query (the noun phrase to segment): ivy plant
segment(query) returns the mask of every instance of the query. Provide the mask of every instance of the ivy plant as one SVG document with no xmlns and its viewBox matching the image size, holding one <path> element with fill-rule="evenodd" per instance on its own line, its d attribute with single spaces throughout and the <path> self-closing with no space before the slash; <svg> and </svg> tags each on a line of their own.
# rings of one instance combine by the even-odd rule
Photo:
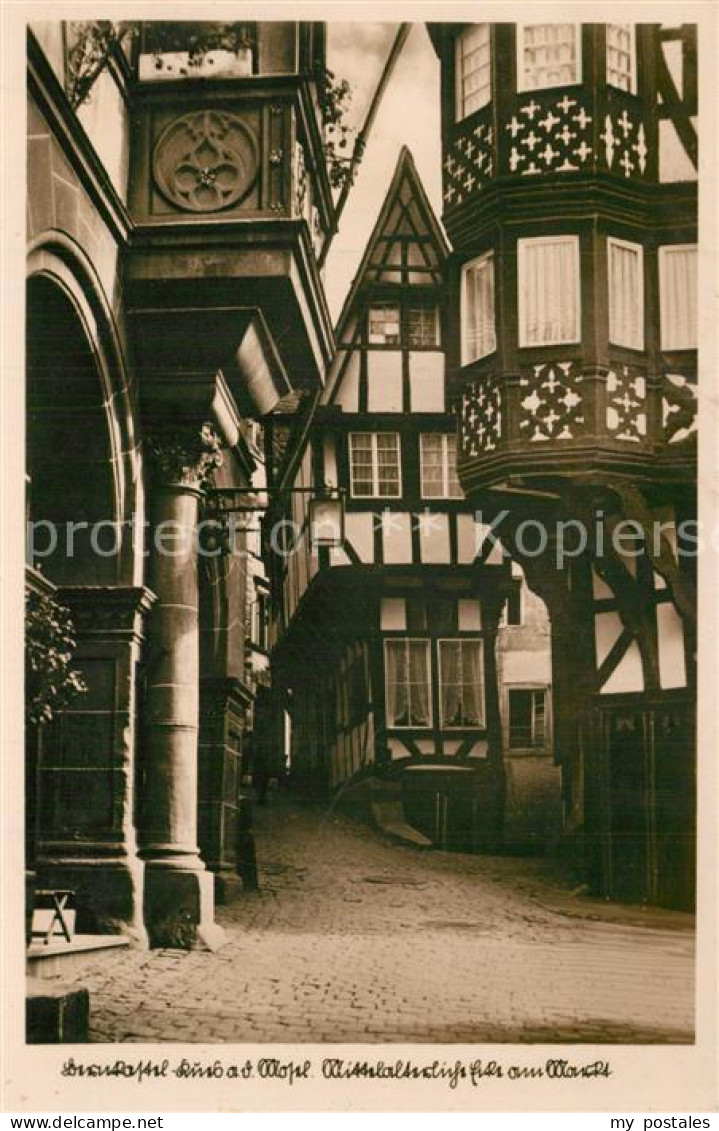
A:
<svg viewBox="0 0 719 1131">
<path fill-rule="evenodd" d="M 52 596 L 29 591 L 26 598 L 25 684 L 26 688 L 26 720 L 30 725 L 38 726 L 51 722 L 58 712 L 65 708 L 80 694 L 86 692 L 87 688 L 79 672 L 71 666 L 76 645 L 74 628 L 69 610 Z"/>
<path fill-rule="evenodd" d="M 70 103 L 75 110 L 88 101 L 95 83 L 115 52 L 128 50 L 140 35 L 139 23 L 103 21 L 73 21 L 68 24 L 67 74 L 66 88 Z M 167 53 L 187 52 L 187 64 L 177 69 L 183 77 L 202 65 L 209 53 L 220 50 L 236 53 L 253 45 L 252 27 L 246 23 L 188 22 L 155 22 L 145 24 L 144 48 L 153 55 L 158 71 L 164 67 L 162 56 Z M 354 130 L 346 120 L 352 94 L 349 83 L 324 66 L 318 66 L 313 73 L 319 108 L 323 118 L 325 155 L 331 186 L 341 188 L 352 173 L 362 155 L 356 143 L 352 144 Z"/>
</svg>

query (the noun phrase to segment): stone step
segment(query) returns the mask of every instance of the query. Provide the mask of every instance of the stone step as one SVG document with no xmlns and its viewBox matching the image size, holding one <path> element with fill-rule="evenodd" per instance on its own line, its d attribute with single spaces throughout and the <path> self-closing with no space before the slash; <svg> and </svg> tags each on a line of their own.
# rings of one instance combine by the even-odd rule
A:
<svg viewBox="0 0 719 1131">
<path fill-rule="evenodd" d="M 52 939 L 48 944 L 38 940 L 33 941 L 27 952 L 26 959 L 26 968 L 28 976 L 37 979 L 48 979 L 63 975 L 71 975 L 87 963 L 88 958 L 95 960 L 105 954 L 109 956 L 121 948 L 129 946 L 129 941 L 125 936 L 105 935 L 75 935 L 69 943 L 61 938 Z"/>
<path fill-rule="evenodd" d="M 87 988 L 67 987 L 61 983 L 38 978 L 28 978 L 26 984 L 26 1039 L 28 1044 L 65 1043 L 86 1043 L 89 1039 L 89 994 Z"/>
</svg>

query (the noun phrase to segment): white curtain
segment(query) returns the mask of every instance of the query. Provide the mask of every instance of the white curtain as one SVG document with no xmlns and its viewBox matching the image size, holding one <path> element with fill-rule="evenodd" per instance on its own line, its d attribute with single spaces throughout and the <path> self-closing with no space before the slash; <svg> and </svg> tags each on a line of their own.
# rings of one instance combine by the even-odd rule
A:
<svg viewBox="0 0 719 1131">
<path fill-rule="evenodd" d="M 465 297 L 463 363 L 467 364 L 496 350 L 494 275 L 494 259 L 491 251 L 468 264 L 464 267 L 464 285 Z"/>
<path fill-rule="evenodd" d="M 692 349 L 697 347 L 697 246 L 680 246 L 675 248 L 660 248 L 661 341 L 663 349 Z"/>
<path fill-rule="evenodd" d="M 579 250 L 578 236 L 552 238 L 520 240 L 518 246 L 520 305 L 520 346 L 547 345 L 578 340 L 579 331 L 578 288 Z"/>
<path fill-rule="evenodd" d="M 429 643 L 424 640 L 386 640 L 385 654 L 386 658 L 387 716 L 388 726 L 429 726 L 431 722 L 428 656 Z"/>
<path fill-rule="evenodd" d="M 616 344 L 639 349 L 643 347 L 642 278 L 642 254 L 640 246 L 632 246 L 614 241 L 609 242 L 609 290 L 610 312 L 610 340 Z"/>
<path fill-rule="evenodd" d="M 441 690 L 442 698 L 442 724 L 447 727 L 478 726 L 484 722 L 483 702 L 482 645 L 480 641 L 458 640 L 454 641 L 441 641 L 440 646 Z"/>
</svg>

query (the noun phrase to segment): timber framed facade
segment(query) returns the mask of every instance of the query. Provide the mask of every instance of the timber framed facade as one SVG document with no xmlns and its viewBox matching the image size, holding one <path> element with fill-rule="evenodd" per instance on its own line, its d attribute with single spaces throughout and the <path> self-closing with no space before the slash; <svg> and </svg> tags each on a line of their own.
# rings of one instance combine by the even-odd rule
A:
<svg viewBox="0 0 719 1131">
<path fill-rule="evenodd" d="M 273 686 L 292 722 L 292 771 L 310 786 L 369 802 L 376 817 L 421 833 L 432 843 L 467 848 L 491 847 L 514 840 L 537 845 L 558 835 L 558 772 L 552 767 L 551 732 L 544 722 L 549 662 L 548 631 L 540 602 L 529 597 L 532 614 L 518 639 L 523 584 L 465 500 L 456 476 L 456 423 L 447 406 L 444 359 L 448 317 L 442 281 L 450 249 L 431 209 L 410 154 L 404 149 L 336 328 L 338 351 L 319 401 L 298 408 L 286 464 L 278 468 L 279 483 L 289 486 L 332 485 L 344 492 L 346 537 L 341 548 L 311 554 L 305 538 L 274 572 Z M 535 693 L 529 734 L 510 749 L 502 736 L 502 715 L 510 712 L 510 690 L 499 682 L 498 657 L 501 653 L 503 678 L 516 681 L 511 706 L 515 719 L 525 710 L 522 695 L 527 680 Z M 298 533 L 306 531 L 306 515 L 299 495 L 286 513 Z M 269 448 L 273 432 L 288 432 L 292 416 L 270 423 Z M 512 627 L 501 620 L 506 598 L 512 597 Z"/>
<path fill-rule="evenodd" d="M 682 537 L 696 515 L 697 247 L 697 119 L 696 28 L 688 25 L 536 24 L 430 25 L 442 72 L 444 222 L 455 251 L 448 272 L 452 324 L 448 336 L 448 370 L 460 416 L 458 474 L 466 494 L 489 514 L 505 513 L 500 536 L 549 610 L 552 625 L 554 733 L 563 776 L 566 824 L 582 850 L 592 888 L 604 894 L 691 908 L 694 896 L 695 759 L 694 728 L 696 623 L 694 557 Z M 585 549 L 558 567 L 556 538 L 539 555 L 528 549 L 520 531 L 526 521 L 539 522 L 551 533 L 562 523 L 581 525 L 587 534 Z M 628 521 L 635 535 L 618 546 L 612 532 Z M 474 66 L 478 95 L 463 96 Z"/>
</svg>

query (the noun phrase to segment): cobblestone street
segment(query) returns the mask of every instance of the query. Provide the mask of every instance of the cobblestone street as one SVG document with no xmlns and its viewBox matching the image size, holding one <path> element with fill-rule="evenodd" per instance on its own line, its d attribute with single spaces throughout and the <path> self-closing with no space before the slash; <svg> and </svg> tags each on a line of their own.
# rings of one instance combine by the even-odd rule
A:
<svg viewBox="0 0 719 1131">
<path fill-rule="evenodd" d="M 538 859 L 471 856 L 421 850 L 392 843 L 373 830 L 313 806 L 273 795 L 269 806 L 255 809 L 261 892 L 245 895 L 239 887 L 218 914 L 227 941 L 216 953 L 129 949 L 79 972 L 76 980 L 91 990 L 92 1038 L 100 1041 L 297 1042 L 690 1042 L 693 1038 L 693 936 L 687 916 L 655 912 L 645 926 L 637 909 L 607 921 L 605 907 L 568 896 L 567 882 L 552 864 Z"/>
</svg>

